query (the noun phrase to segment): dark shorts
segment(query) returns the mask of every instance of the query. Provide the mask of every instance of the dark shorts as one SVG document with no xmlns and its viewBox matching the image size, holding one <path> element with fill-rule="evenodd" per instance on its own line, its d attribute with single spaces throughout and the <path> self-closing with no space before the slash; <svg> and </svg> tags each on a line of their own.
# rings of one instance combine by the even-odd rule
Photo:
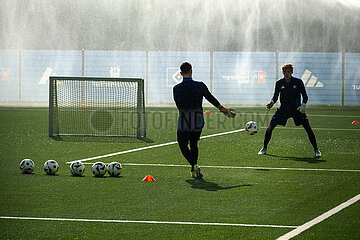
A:
<svg viewBox="0 0 360 240">
<path fill-rule="evenodd" d="M 272 121 L 273 121 L 278 124 L 281 125 L 285 126 L 288 118 L 292 117 L 296 126 L 302 125 L 303 124 L 308 121 L 308 119 L 305 113 L 301 113 L 301 112 L 295 109 L 296 110 L 291 110 L 291 111 L 279 108 L 278 108 L 274 115 L 273 114 Z"/>
<path fill-rule="evenodd" d="M 182 143 L 190 141 L 197 141 L 201 138 L 200 137 L 202 131 L 185 131 L 177 130 L 177 139 L 178 143 Z"/>
</svg>

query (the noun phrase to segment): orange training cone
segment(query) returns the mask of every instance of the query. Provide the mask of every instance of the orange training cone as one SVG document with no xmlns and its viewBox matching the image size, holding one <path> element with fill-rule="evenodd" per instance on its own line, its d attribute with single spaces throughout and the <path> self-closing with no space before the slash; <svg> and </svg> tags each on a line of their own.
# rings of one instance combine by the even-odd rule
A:
<svg viewBox="0 0 360 240">
<path fill-rule="evenodd" d="M 82 105 L 79 107 L 84 108 L 85 108 L 85 105 Z"/>
<path fill-rule="evenodd" d="M 212 112 L 210 110 L 206 110 L 205 112 L 206 114 L 210 114 Z"/>
<path fill-rule="evenodd" d="M 148 175 L 144 177 L 145 178 L 141 180 L 143 181 L 157 181 L 150 175 Z"/>
</svg>

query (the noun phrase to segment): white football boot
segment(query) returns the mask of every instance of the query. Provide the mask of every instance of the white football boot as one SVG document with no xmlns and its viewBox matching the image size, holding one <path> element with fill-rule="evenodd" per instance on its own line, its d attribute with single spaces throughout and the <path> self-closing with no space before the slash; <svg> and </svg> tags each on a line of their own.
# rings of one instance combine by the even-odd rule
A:
<svg viewBox="0 0 360 240">
<path fill-rule="evenodd" d="M 321 152 L 317 149 L 314 150 L 315 154 L 315 158 L 316 156 L 318 158 L 322 156 Z"/>
<path fill-rule="evenodd" d="M 267 148 L 263 147 L 258 153 L 258 155 L 265 155 L 267 150 Z"/>
</svg>

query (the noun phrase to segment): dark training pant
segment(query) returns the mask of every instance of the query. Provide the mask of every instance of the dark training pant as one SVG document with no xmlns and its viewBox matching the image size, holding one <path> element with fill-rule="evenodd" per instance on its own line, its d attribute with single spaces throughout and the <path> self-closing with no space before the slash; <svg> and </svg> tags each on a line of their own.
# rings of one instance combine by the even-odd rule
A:
<svg viewBox="0 0 360 240">
<path fill-rule="evenodd" d="M 266 148 L 271 138 L 272 132 L 277 125 L 279 124 L 285 126 L 288 118 L 292 117 L 296 126 L 302 125 L 307 133 L 310 141 L 314 149 L 318 149 L 315 135 L 310 125 L 307 117 L 306 114 L 299 112 L 298 110 L 288 111 L 278 108 L 274 115 L 273 116 L 267 129 L 265 135 L 264 143 L 264 147 Z"/>
<path fill-rule="evenodd" d="M 200 138 L 201 132 L 202 131 L 184 131 L 178 130 L 177 133 L 177 139 L 179 146 L 180 149 L 183 155 L 192 167 L 196 164 L 197 164 L 198 156 L 198 142 Z M 189 149 L 188 145 L 190 141 L 190 147 Z"/>
</svg>

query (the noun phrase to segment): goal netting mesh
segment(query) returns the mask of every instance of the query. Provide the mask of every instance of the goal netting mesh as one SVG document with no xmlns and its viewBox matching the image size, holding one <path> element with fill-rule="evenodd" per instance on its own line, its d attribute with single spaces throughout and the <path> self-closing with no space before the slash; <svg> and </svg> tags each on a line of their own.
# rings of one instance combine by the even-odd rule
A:
<svg viewBox="0 0 360 240">
<path fill-rule="evenodd" d="M 146 137 L 145 113 L 144 88 L 144 80 L 135 78 L 111 78 L 89 77 L 57 77 L 50 76 L 49 103 L 49 136 L 109 136 L 113 137 L 118 136 L 144 138 Z"/>
</svg>

